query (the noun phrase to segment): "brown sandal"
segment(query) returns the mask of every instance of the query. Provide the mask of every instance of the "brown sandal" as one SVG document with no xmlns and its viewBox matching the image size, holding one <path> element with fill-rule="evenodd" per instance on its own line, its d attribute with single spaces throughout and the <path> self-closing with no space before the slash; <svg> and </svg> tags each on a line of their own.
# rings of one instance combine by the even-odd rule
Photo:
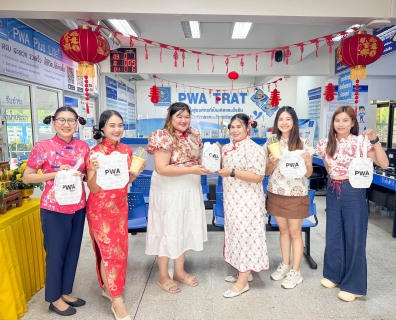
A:
<svg viewBox="0 0 396 320">
<path fill-rule="evenodd" d="M 179 279 L 174 277 L 174 280 L 181 282 L 189 286 L 195 287 L 196 286 L 199 284 L 198 279 L 196 283 L 196 284 L 193 283 L 194 279 L 197 279 L 196 277 L 190 274 L 187 274 L 185 278 L 183 279 Z"/>
<path fill-rule="evenodd" d="M 161 283 L 158 279 L 157 284 L 157 285 L 163 289 L 165 291 L 172 294 L 177 293 L 181 291 L 181 290 L 180 286 L 178 290 L 171 290 L 172 288 L 177 287 L 178 287 L 177 283 L 175 283 L 172 279 L 168 281 L 164 284 L 161 284 Z"/>
</svg>

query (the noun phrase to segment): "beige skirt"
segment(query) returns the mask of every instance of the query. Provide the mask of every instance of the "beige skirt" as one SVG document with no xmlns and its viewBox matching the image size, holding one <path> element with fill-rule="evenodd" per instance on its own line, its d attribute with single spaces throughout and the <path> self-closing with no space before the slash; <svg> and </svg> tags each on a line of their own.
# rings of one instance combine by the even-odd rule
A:
<svg viewBox="0 0 396 320">
<path fill-rule="evenodd" d="M 271 216 L 287 218 L 288 219 L 298 219 L 307 218 L 309 215 L 309 208 L 310 202 L 308 196 L 287 196 L 275 194 L 267 191 L 267 195 L 266 206 L 267 211 Z"/>
</svg>

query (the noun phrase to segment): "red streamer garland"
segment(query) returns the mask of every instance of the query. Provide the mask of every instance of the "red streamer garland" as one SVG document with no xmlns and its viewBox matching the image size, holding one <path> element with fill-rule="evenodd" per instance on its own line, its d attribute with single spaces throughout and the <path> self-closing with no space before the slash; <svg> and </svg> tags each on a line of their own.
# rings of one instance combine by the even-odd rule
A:
<svg viewBox="0 0 396 320">
<path fill-rule="evenodd" d="M 332 38 L 333 37 L 328 37 L 327 35 L 326 40 L 326 42 L 329 47 L 329 53 L 332 53 L 332 48 L 334 44 L 334 42 Z"/>
<path fill-rule="evenodd" d="M 178 59 L 178 52 L 175 50 L 173 54 L 174 62 L 174 67 L 177 67 L 178 65 L 177 61 Z"/>
<path fill-rule="evenodd" d="M 226 69 L 226 74 L 228 74 L 229 59 L 227 55 L 227 58 L 225 59 Z"/>
<path fill-rule="evenodd" d="M 149 56 L 148 53 L 147 42 L 145 45 L 145 60 L 148 60 Z"/>
<path fill-rule="evenodd" d="M 199 72 L 200 69 L 200 57 L 198 54 L 197 61 L 197 68 Z"/>
<path fill-rule="evenodd" d="M 257 53 L 255 57 L 256 71 L 258 71 L 258 57 Z"/>
<path fill-rule="evenodd" d="M 271 63 L 270 67 L 272 67 L 273 66 L 273 62 L 275 54 L 275 51 L 272 51 L 271 54 Z"/>
<path fill-rule="evenodd" d="M 304 49 L 304 45 L 302 43 L 300 46 L 300 53 L 301 51 L 300 57 L 300 61 L 302 61 Z"/>
<path fill-rule="evenodd" d="M 288 65 L 289 61 L 289 59 L 291 56 L 291 52 L 289 48 L 287 48 L 285 52 L 286 61 L 286 65 Z"/>
<path fill-rule="evenodd" d="M 183 51 L 182 54 L 182 66 L 184 69 L 185 63 L 185 51 Z"/>
</svg>

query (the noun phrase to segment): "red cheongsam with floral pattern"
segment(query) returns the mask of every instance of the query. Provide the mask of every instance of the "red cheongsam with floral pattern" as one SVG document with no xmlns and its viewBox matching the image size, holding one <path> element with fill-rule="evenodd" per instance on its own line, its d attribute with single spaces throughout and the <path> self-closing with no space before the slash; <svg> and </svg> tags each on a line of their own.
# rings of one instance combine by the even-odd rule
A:
<svg viewBox="0 0 396 320">
<path fill-rule="evenodd" d="M 128 183 L 123 189 L 105 190 L 101 189 L 96 193 L 90 193 L 88 198 L 87 207 L 87 218 L 91 237 L 97 261 L 96 267 L 99 284 L 103 289 L 103 282 L 100 273 L 100 261 L 103 260 L 106 275 L 109 288 L 109 292 L 112 297 L 119 297 L 124 290 L 126 274 L 128 250 L 128 206 L 127 201 Z M 91 149 L 90 155 L 100 152 L 106 155 L 110 155 L 114 152 L 118 152 L 122 154 L 128 154 L 128 166 L 131 166 L 132 152 L 130 147 L 119 142 L 115 145 L 105 138 L 101 143 Z M 86 164 L 88 170 L 92 168 L 89 157 Z"/>
</svg>

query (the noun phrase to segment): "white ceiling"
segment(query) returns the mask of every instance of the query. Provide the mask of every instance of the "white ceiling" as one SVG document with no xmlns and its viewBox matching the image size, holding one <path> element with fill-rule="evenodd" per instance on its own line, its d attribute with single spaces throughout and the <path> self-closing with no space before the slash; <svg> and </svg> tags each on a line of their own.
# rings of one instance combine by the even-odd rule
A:
<svg viewBox="0 0 396 320">
<path fill-rule="evenodd" d="M 24 1 L 23 5 L 13 0 L 1 0 L 0 17 L 16 17 L 56 41 L 68 30 L 58 19 L 90 19 L 95 22 L 112 18 L 129 19 L 138 27 L 142 38 L 176 46 L 207 52 L 224 49 L 234 53 L 241 49 L 245 52 L 272 49 L 305 41 L 343 30 L 355 24 L 364 24 L 374 19 L 388 18 L 396 24 L 396 3 L 391 0 L 333 0 L 329 2 L 314 0 L 285 0 L 281 2 L 263 0 L 259 1 L 251 0 L 238 1 L 232 0 L 201 0 L 197 1 L 169 0 L 164 4 L 163 0 L 138 1 L 132 0 L 128 1 L 119 6 L 107 0 L 96 0 L 94 5 L 76 0 L 54 0 L 48 3 L 37 0 Z M 189 20 L 201 21 L 201 39 L 184 38 L 179 22 Z M 240 40 L 231 39 L 232 21 L 251 21 L 253 25 L 246 39 Z M 316 49 L 312 45 L 305 48 L 304 56 L 311 54 Z M 122 41 L 122 46 L 129 46 L 129 39 L 124 37 Z M 300 59 L 298 54 L 292 59 L 291 64 L 297 63 Z M 140 47 L 145 44 L 135 40 L 135 46 Z"/>
</svg>

